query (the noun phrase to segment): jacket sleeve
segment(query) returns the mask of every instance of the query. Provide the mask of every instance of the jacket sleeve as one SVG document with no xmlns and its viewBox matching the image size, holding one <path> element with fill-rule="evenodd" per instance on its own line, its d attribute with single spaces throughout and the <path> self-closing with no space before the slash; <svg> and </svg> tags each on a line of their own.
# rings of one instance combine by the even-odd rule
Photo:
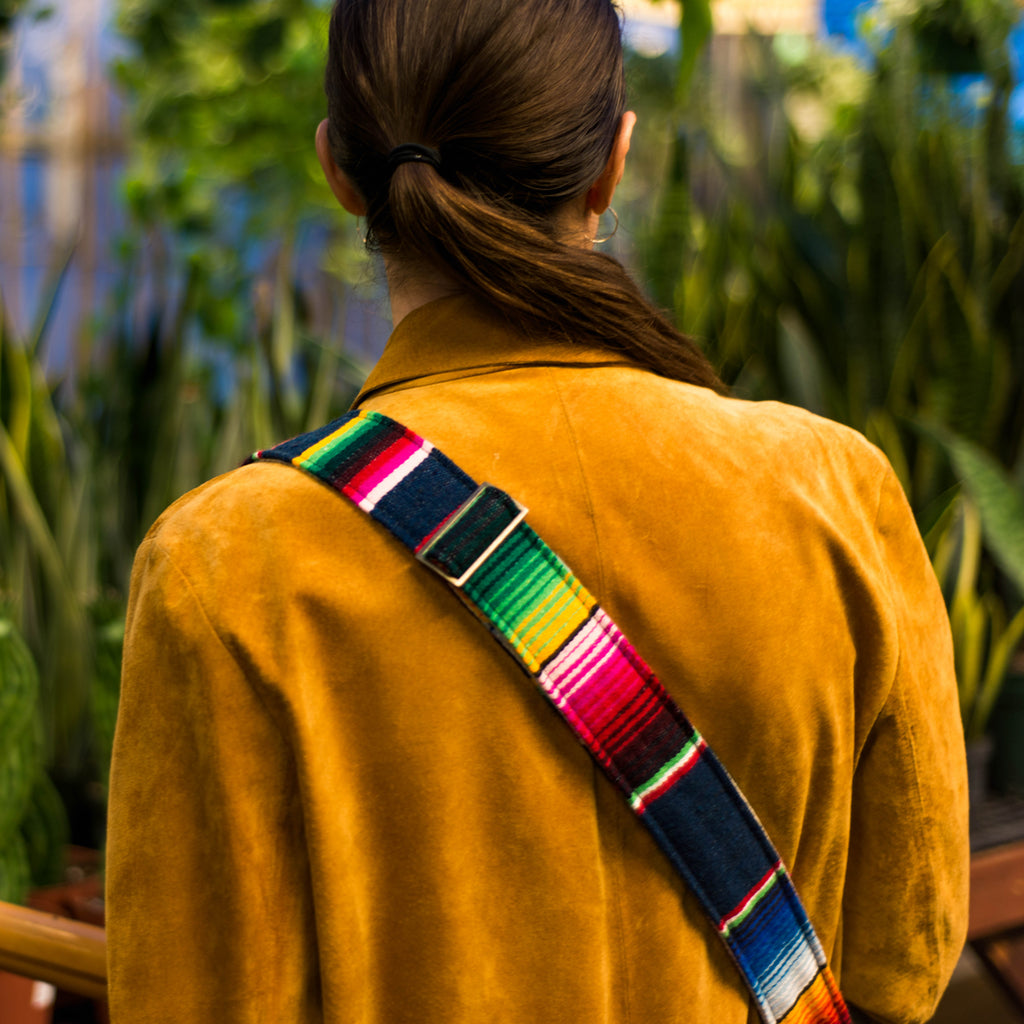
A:
<svg viewBox="0 0 1024 1024">
<path fill-rule="evenodd" d="M 123 667 L 122 692 L 111 778 L 107 865 L 107 915 L 111 1017 L 140 1024 L 179 1024 L 183 1021 L 315 1023 L 321 1015 L 316 990 L 316 944 L 296 775 L 286 739 L 209 617 L 189 580 L 152 538 L 139 551 L 134 570 Z"/>
<path fill-rule="evenodd" d="M 890 470 L 883 486 L 877 518 L 877 536 L 888 592 L 881 604 L 888 605 L 898 639 L 898 656 L 891 688 L 875 720 L 864 725 L 865 735 L 854 780 L 850 847 L 843 902 L 841 985 L 847 1000 L 883 1022 L 914 1024 L 930 1019 L 961 952 L 967 925 L 969 861 L 966 767 L 948 620 L 941 594 L 900 485 Z"/>
</svg>

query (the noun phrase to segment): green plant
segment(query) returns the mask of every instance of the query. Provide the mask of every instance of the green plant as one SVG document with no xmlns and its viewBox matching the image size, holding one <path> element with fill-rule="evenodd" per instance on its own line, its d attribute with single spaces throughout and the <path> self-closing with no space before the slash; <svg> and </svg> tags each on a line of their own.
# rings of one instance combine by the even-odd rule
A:
<svg viewBox="0 0 1024 1024">
<path fill-rule="evenodd" d="M 114 66 L 130 116 L 129 164 L 123 193 L 136 232 L 145 238 L 153 255 L 153 276 L 162 281 L 176 279 L 189 290 L 190 307 L 205 341 L 238 351 L 252 344 L 251 322 L 245 314 L 254 305 L 253 278 L 268 282 L 274 293 L 273 314 L 284 318 L 260 338 L 270 340 L 276 381 L 287 385 L 291 361 L 302 357 L 295 332 L 289 330 L 288 302 L 294 298 L 294 263 L 303 233 L 314 224 L 347 222 L 323 180 L 313 146 L 315 127 L 325 113 L 322 78 L 329 6 L 315 0 L 192 0 L 168 5 L 164 0 L 118 0 L 117 25 L 127 50 Z M 339 249 L 329 265 L 350 268 L 358 234 L 334 234 L 329 247 Z M 301 401 L 301 386 L 274 395 L 294 419 Z"/>
<path fill-rule="evenodd" d="M 922 415 L 983 446 L 1016 473 L 1024 456 L 1024 323 L 1018 313 L 1024 292 L 1024 169 L 1013 163 L 1008 133 L 1007 21 L 1004 0 L 979 0 L 969 12 L 985 43 L 969 43 L 989 74 L 964 99 L 945 76 L 926 70 L 920 55 L 924 7 L 891 20 L 884 33 L 878 31 L 874 68 L 810 40 L 750 38 L 739 41 L 725 81 L 712 58 L 707 77 L 694 82 L 678 132 L 663 143 L 664 188 L 650 225 L 641 238 L 641 261 L 656 297 L 674 308 L 683 328 L 703 339 L 725 376 L 741 395 L 790 400 L 860 429 L 887 453 L 925 527 L 954 479 L 940 446 L 908 425 Z"/>
<path fill-rule="evenodd" d="M 0 524 L 0 596 L 28 644 L 41 674 L 38 701 L 42 721 L 44 756 L 60 780 L 78 772 L 86 753 L 87 738 L 82 724 L 87 711 L 91 648 L 86 603 L 97 587 L 89 472 L 82 450 L 58 404 L 57 384 L 48 380 L 43 368 L 41 345 L 66 264 L 57 269 L 28 339 L 14 338 L 0 309 Z"/>
<path fill-rule="evenodd" d="M 711 49 L 705 69 L 671 105 L 659 80 L 669 66 L 634 62 L 642 112 L 651 111 L 661 140 L 638 138 L 642 172 L 665 183 L 639 244 L 640 261 L 653 292 L 706 347 L 739 396 L 791 401 L 859 429 L 886 451 L 929 542 L 949 599 L 965 728 L 971 736 L 983 731 L 1024 625 L 1019 601 L 1024 594 L 1024 328 L 1024 169 L 1013 160 L 1007 108 L 1013 81 L 1006 36 L 1021 12 L 1010 0 L 926 0 L 918 5 L 878 3 L 864 19 L 873 64 L 805 38 L 753 36 Z M 967 70 L 979 75 L 965 94 L 948 75 Z"/>
<path fill-rule="evenodd" d="M 991 714 L 1007 676 L 1014 653 L 1024 638 L 1024 605 L 1009 617 L 1004 599 L 992 585 L 983 583 L 982 526 L 977 504 L 968 495 L 960 495 L 951 506 L 947 517 L 933 542 L 934 549 L 933 562 L 938 577 L 946 590 L 953 639 L 961 713 L 967 739 L 976 739 L 986 732 Z"/>
<path fill-rule="evenodd" d="M 41 728 L 38 712 L 38 677 L 32 656 L 10 619 L 0 617 L 0 901 L 22 902 L 31 886 L 56 881 L 59 877 L 67 834 L 67 823 L 62 804 L 44 768 Z"/>
<path fill-rule="evenodd" d="M 0 596 L 24 634 L 41 673 L 36 702 L 41 721 L 44 759 L 80 818 L 83 801 L 92 803 L 82 841 L 101 842 L 102 812 L 118 696 L 120 652 L 129 575 L 136 548 L 159 512 L 185 491 L 237 465 L 252 449 L 327 421 L 348 402 L 365 373 L 360 365 L 308 334 L 290 278 L 282 278 L 266 312 L 246 320 L 254 343 L 227 363 L 222 349 L 206 345 L 199 331 L 194 277 L 174 296 L 157 293 L 156 303 L 143 311 L 128 299 L 137 285 L 135 271 L 127 263 L 117 313 L 109 319 L 110 333 L 97 339 L 72 388 L 45 373 L 45 337 L 64 267 L 59 268 L 29 340 L 0 330 Z M 278 333 L 286 333 L 293 356 L 282 368 L 275 359 Z"/>
<path fill-rule="evenodd" d="M 322 104 L 320 83 L 322 8 L 310 3 L 186 3 L 178 5 L 124 1 L 120 9 L 122 27 L 136 50 L 120 64 L 121 79 L 132 92 L 134 158 L 124 194 L 136 217 L 120 253 L 120 285 L 110 306 L 76 340 L 75 373 L 47 372 L 47 334 L 71 253 L 56 265 L 33 326 L 25 337 L 14 337 L 0 309 L 0 601 L 25 639 L 40 673 L 35 702 L 44 760 L 77 818 L 86 802 L 92 819 L 79 841 L 101 842 L 102 804 L 116 712 L 121 641 L 129 574 L 136 547 L 157 515 L 180 494 L 237 464 L 254 448 L 322 423 L 342 409 L 366 373 L 360 364 L 313 333 L 295 263 L 302 217 L 324 205 L 327 190 L 313 170 L 312 132 Z M 231 145 L 209 146 L 213 125 L 231 134 Z M 340 293 L 333 309 L 343 323 L 345 295 Z M 347 265 L 344 247 L 331 252 L 336 265 Z"/>
<path fill-rule="evenodd" d="M 928 429 L 947 453 L 962 486 L 927 537 L 936 573 L 946 593 L 955 652 L 961 711 L 968 740 L 983 735 L 1010 669 L 1013 656 L 1024 640 L 1024 485 L 1018 486 L 992 456 L 969 441 L 930 425 Z"/>
</svg>

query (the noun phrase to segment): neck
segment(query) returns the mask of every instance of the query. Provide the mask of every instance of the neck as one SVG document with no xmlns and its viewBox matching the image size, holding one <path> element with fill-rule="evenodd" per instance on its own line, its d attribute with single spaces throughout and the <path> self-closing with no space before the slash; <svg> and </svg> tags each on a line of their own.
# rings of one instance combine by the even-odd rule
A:
<svg viewBox="0 0 1024 1024">
<path fill-rule="evenodd" d="M 404 317 L 421 306 L 436 299 L 457 294 L 465 290 L 457 282 L 442 271 L 421 265 L 411 266 L 386 260 L 385 267 L 388 280 L 393 326 L 397 326 Z"/>
</svg>

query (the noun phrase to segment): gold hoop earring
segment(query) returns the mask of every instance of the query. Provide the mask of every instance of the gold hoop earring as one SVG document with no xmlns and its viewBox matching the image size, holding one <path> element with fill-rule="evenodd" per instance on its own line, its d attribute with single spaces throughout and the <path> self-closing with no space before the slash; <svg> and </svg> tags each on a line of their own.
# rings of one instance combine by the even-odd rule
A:
<svg viewBox="0 0 1024 1024">
<path fill-rule="evenodd" d="M 594 244 L 598 244 L 607 241 L 615 235 L 619 226 L 619 219 L 615 210 L 609 205 L 608 210 L 614 218 L 614 226 L 612 230 L 608 235 L 601 237 L 597 237 L 593 239 Z"/>
</svg>

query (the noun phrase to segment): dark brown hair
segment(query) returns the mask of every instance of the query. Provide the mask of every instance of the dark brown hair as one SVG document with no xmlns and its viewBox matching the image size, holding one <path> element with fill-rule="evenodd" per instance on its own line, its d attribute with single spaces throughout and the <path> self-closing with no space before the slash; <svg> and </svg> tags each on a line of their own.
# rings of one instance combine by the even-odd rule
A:
<svg viewBox="0 0 1024 1024">
<path fill-rule="evenodd" d="M 703 354 L 656 309 L 615 259 L 560 239 L 557 212 L 596 183 L 608 160 L 625 103 L 620 23 L 612 0 L 337 0 L 332 14 L 326 80 L 330 144 L 334 160 L 351 179 L 367 204 L 368 239 L 398 263 L 444 265 L 452 277 L 526 329 L 598 344 L 666 377 L 719 388 L 719 380 Z M 423 144 L 440 152 L 440 170 L 425 162 L 406 162 L 389 171 L 387 156 L 396 145 Z"/>
</svg>

